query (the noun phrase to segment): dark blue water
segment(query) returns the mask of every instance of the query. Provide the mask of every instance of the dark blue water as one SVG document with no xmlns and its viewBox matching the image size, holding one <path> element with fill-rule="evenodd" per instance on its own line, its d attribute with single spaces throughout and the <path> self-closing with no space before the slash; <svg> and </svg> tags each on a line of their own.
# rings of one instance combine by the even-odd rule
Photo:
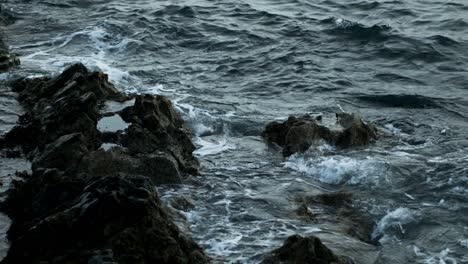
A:
<svg viewBox="0 0 468 264">
<path fill-rule="evenodd" d="M 5 30 L 7 41 L 22 60 L 22 66 L 9 75 L 40 75 L 56 73 L 76 61 L 106 72 L 121 91 L 165 94 L 173 100 L 194 132 L 194 137 L 199 147 L 197 154 L 202 163 L 202 175 L 196 184 L 159 188 L 168 204 L 173 197 L 183 195 L 194 201 L 195 210 L 180 213 L 180 225 L 199 242 L 217 262 L 255 263 L 262 259 L 262 255 L 281 244 L 285 237 L 294 233 L 318 235 L 337 253 L 348 255 L 360 263 L 468 263 L 468 29 L 468 2 L 463 0 L 367 1 L 246 0 L 242 1 L 213 0 L 131 1 L 52 0 L 34 1 L 8 0 L 4 5 L 17 20 Z M 324 146 L 284 160 L 277 150 L 269 149 L 258 136 L 267 121 L 286 118 L 289 114 L 322 113 L 326 116 L 341 108 L 358 113 L 376 124 L 382 133 L 380 141 L 364 150 L 340 151 Z M 348 219 L 318 207 L 310 208 L 317 216 L 316 221 L 306 221 L 295 214 L 297 197 L 345 189 L 353 194 L 353 207 L 357 214 L 373 223 L 371 235 L 380 245 L 369 244 L 348 232 L 353 225 Z M 9 129 L 20 111 L 9 93 L 1 90 L 1 131 Z M 8 174 L 2 164 L 2 177 Z"/>
</svg>

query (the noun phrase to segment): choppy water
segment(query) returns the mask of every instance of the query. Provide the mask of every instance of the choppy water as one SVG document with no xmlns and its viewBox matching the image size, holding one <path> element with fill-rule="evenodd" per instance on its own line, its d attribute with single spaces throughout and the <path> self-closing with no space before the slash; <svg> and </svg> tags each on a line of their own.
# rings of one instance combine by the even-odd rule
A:
<svg viewBox="0 0 468 264">
<path fill-rule="evenodd" d="M 198 184 L 159 188 L 166 201 L 183 194 L 194 201 L 195 209 L 181 213 L 180 225 L 196 239 L 217 262 L 257 263 L 264 253 L 280 245 L 286 236 L 294 233 L 319 235 L 334 251 L 351 256 L 360 263 L 468 263 L 468 3 L 464 0 L 367 1 L 343 0 L 312 1 L 302 0 L 245 0 L 241 1 L 213 0 L 131 1 L 53 0 L 31 1 L 9 0 L 4 4 L 18 20 L 5 31 L 13 51 L 21 55 L 22 67 L 15 74 L 37 75 L 57 73 L 70 63 L 79 61 L 109 73 L 111 80 L 123 91 L 165 94 L 174 100 L 196 135 L 203 176 Z M 348 111 L 359 112 L 387 134 L 376 144 L 364 149 L 337 151 L 325 145 L 284 161 L 277 150 L 269 149 L 258 137 L 266 121 L 286 118 L 289 114 L 330 113 L 339 109 L 339 105 Z M 373 224 L 372 237 L 380 242 L 380 247 L 366 244 L 345 233 L 348 224 L 322 208 L 309 208 L 318 216 L 316 221 L 306 221 L 295 214 L 297 197 L 333 191 L 340 189 L 352 192 L 355 211 Z M 0 130 L 4 131 L 10 128 L 20 110 L 8 92 L 1 91 Z M 2 177 L 8 180 L 6 164 L 15 162 L 2 159 Z"/>
</svg>

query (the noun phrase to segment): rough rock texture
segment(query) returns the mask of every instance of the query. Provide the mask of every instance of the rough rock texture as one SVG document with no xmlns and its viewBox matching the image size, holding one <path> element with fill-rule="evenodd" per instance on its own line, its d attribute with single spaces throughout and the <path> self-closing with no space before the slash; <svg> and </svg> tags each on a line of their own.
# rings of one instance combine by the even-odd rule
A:
<svg viewBox="0 0 468 264">
<path fill-rule="evenodd" d="M 94 149 L 101 145 L 99 132 L 96 127 L 97 121 L 100 116 L 99 107 L 106 99 L 119 100 L 123 99 L 114 86 L 108 82 L 107 75 L 99 72 L 90 72 L 81 64 L 75 64 L 65 70 L 62 74 L 55 78 L 49 78 L 29 79 L 25 78 L 17 80 L 11 83 L 12 89 L 19 94 L 18 99 L 28 112 L 19 118 L 19 124 L 6 134 L 5 139 L 10 145 L 21 145 L 26 154 L 34 150 L 41 151 L 48 144 L 53 142 L 63 135 L 74 133 L 82 133 L 88 148 Z"/>
<path fill-rule="evenodd" d="M 126 122 L 131 123 L 121 141 L 122 145 L 128 149 L 130 153 L 153 153 L 157 150 L 163 150 L 171 155 L 175 159 L 180 170 L 190 174 L 198 174 L 199 161 L 191 154 L 196 149 L 190 138 L 187 130 L 183 124 L 184 122 L 180 115 L 174 108 L 169 100 L 163 96 L 154 96 L 146 95 L 136 97 L 134 106 L 128 107 L 122 110 L 120 115 Z"/>
<path fill-rule="evenodd" d="M 363 146 L 368 144 L 377 138 L 377 130 L 373 125 L 365 123 L 361 118 L 354 114 L 340 113 L 336 115 L 336 123 L 331 125 L 323 122 L 321 117 L 315 118 L 308 115 L 301 117 L 290 116 L 287 121 L 282 123 L 276 122 L 267 123 L 265 130 L 261 133 L 267 142 L 274 143 L 283 147 L 283 156 L 289 156 L 297 152 L 304 152 L 312 145 L 317 143 L 322 140 L 339 148 L 347 148 L 357 146 Z"/>
<path fill-rule="evenodd" d="M 10 147 L 21 146 L 33 161 L 33 167 L 56 168 L 76 173 L 85 173 L 103 176 L 120 174 L 129 175 L 142 175 L 150 177 L 155 184 L 170 183 L 180 183 L 182 174 L 198 174 L 199 163 L 192 153 L 195 149 L 181 116 L 176 111 L 169 100 L 163 96 L 141 95 L 135 96 L 135 104 L 124 109 L 119 113 L 130 126 L 123 131 L 101 133 L 96 126 L 101 117 L 100 106 L 107 100 L 125 101 L 129 98 L 120 94 L 112 84 L 108 82 L 107 75 L 99 72 L 91 72 L 81 64 L 74 64 L 56 78 L 20 79 L 11 83 L 13 90 L 19 93 L 18 99 L 25 107 L 27 111 L 19 120 L 19 124 L 6 134 L 3 145 Z M 82 139 L 78 146 L 61 146 L 66 143 L 62 136 L 80 133 Z M 99 148 L 103 142 L 119 144 L 121 148 L 107 153 Z M 82 156 L 83 160 L 76 157 L 72 161 L 64 154 L 73 148 Z M 42 162 L 42 160 L 54 158 L 56 162 Z"/>
<path fill-rule="evenodd" d="M 137 96 L 135 105 L 125 110 L 123 116 L 131 123 L 129 128 L 104 138 L 96 125 L 101 117 L 100 106 L 107 100 L 126 100 L 107 79 L 107 75 L 97 72 L 90 72 L 82 64 L 76 64 L 66 70 L 56 78 L 18 79 L 11 84 L 14 90 L 19 93 L 19 99 L 26 111 L 15 128 L 10 131 L 1 142 L 3 148 L 20 147 L 32 163 L 32 174 L 17 175 L 23 180 L 15 181 L 0 209 L 9 215 L 13 221 L 7 236 L 12 244 L 7 256 L 1 263 L 154 263 L 207 263 L 209 259 L 195 242 L 183 235 L 166 212 L 158 197 L 154 184 L 181 183 L 182 174 L 197 172 L 198 162 L 192 155 L 193 145 L 180 117 L 166 98 L 158 96 Z M 121 144 L 108 150 L 103 149 L 100 144 L 108 138 L 114 138 L 116 143 Z"/>
<path fill-rule="evenodd" d="M 296 264 L 300 263 L 323 264 L 352 264 L 352 261 L 344 257 L 337 256 L 321 242 L 319 238 L 311 236 L 309 237 L 302 237 L 298 235 L 292 235 L 284 242 L 283 246 L 271 252 L 271 254 L 265 258 L 262 264 Z"/>
<path fill-rule="evenodd" d="M 16 234 L 8 254 L 2 263 L 48 263 L 90 263 L 94 260 L 103 259 L 107 261 L 98 263 L 205 263 L 207 259 L 200 248 L 191 240 L 185 237 L 171 221 L 160 203 L 158 196 L 151 182 L 145 177 L 138 176 L 118 177 L 95 177 L 88 181 L 83 189 L 79 191 L 72 189 L 83 186 L 84 181 L 73 183 L 71 178 L 63 182 L 58 175 L 48 176 L 56 179 L 54 184 L 51 179 L 42 183 L 45 190 L 41 190 L 31 198 L 37 199 L 37 213 L 44 215 L 26 225 L 12 229 Z M 64 200 L 55 207 L 51 206 L 44 208 L 44 204 L 50 204 L 47 200 L 59 196 Z M 13 213 L 14 219 L 18 217 Z"/>
</svg>

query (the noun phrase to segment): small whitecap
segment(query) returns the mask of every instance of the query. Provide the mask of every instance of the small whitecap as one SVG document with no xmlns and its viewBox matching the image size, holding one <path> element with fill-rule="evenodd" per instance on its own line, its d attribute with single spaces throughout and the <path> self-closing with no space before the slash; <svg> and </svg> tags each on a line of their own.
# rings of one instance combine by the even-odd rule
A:
<svg viewBox="0 0 468 264">
<path fill-rule="evenodd" d="M 384 176 L 386 169 L 384 163 L 369 157 L 362 159 L 357 159 L 338 155 L 312 158 L 302 155 L 296 154 L 287 159 L 284 163 L 284 167 L 292 169 L 325 183 L 332 184 L 348 184 L 371 183 L 369 182 L 377 183 L 382 176 Z"/>
<path fill-rule="evenodd" d="M 378 239 L 385 235 L 389 231 L 392 229 L 397 229 L 401 234 L 405 233 L 404 225 L 411 223 L 416 221 L 416 216 L 414 212 L 407 208 L 403 208 L 401 207 L 387 213 L 377 224 L 372 234 L 372 239 Z"/>
<path fill-rule="evenodd" d="M 209 141 L 199 137 L 195 140 L 196 145 L 197 144 L 202 146 L 193 153 L 200 156 L 216 155 L 215 154 L 230 150 L 235 149 L 235 145 L 232 144 L 228 142 L 226 138 L 220 139 L 222 140 L 217 140 Z"/>
</svg>

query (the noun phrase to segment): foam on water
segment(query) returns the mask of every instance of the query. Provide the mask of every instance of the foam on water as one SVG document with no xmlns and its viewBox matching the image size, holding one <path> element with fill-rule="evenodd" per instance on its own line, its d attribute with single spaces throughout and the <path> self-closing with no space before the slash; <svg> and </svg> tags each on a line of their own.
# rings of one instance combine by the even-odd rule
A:
<svg viewBox="0 0 468 264">
<path fill-rule="evenodd" d="M 156 83 L 150 84 L 144 83 L 140 78 L 129 73 L 129 71 L 119 66 L 120 62 L 115 55 L 124 52 L 130 43 L 138 43 L 138 40 L 132 39 L 110 32 L 106 27 L 106 21 L 98 25 L 86 28 L 82 30 L 68 34 L 60 35 L 47 41 L 42 41 L 30 44 L 12 47 L 16 49 L 37 47 L 38 51 L 20 57 L 22 64 L 34 68 L 39 68 L 46 72 L 58 73 L 71 64 L 79 62 L 92 69 L 102 71 L 109 75 L 109 79 L 118 87 L 129 93 L 144 93 L 157 94 L 164 90 L 163 85 Z M 73 54 L 80 54 L 78 55 L 71 55 L 67 52 L 67 48 L 74 46 L 73 41 L 79 39 L 86 39 L 89 46 Z M 42 49 L 45 45 L 46 49 Z"/>
<path fill-rule="evenodd" d="M 401 207 L 387 213 L 377 224 L 372 234 L 372 239 L 380 239 L 386 235 L 388 231 L 397 229 L 398 233 L 405 234 L 404 225 L 414 222 L 417 220 L 415 212 L 407 208 L 401 208 Z"/>
<path fill-rule="evenodd" d="M 416 246 L 413 246 L 413 249 L 416 256 L 420 258 L 420 260 L 418 260 L 418 263 L 427 264 L 457 264 L 457 260 L 454 258 L 449 256 L 450 252 L 452 251 L 448 248 L 447 248 L 437 253 L 425 252 Z"/>
<path fill-rule="evenodd" d="M 458 243 L 462 246 L 468 249 L 468 239 L 462 239 L 464 240 L 459 240 Z"/>
<path fill-rule="evenodd" d="M 201 156 L 214 155 L 225 151 L 232 150 L 236 148 L 234 144 L 230 143 L 227 138 L 208 140 L 203 139 L 205 138 L 198 137 L 194 140 L 196 144 L 201 146 L 201 147 L 197 149 L 194 153 L 199 156 Z"/>
<path fill-rule="evenodd" d="M 338 185 L 341 184 L 349 184 L 351 185 L 365 183 L 370 183 L 377 184 L 385 176 L 386 164 L 383 162 L 371 157 L 367 157 L 363 159 L 359 159 L 338 155 L 311 158 L 300 154 L 295 154 L 287 159 L 284 163 L 284 167 L 292 169 L 325 183 Z"/>
</svg>

